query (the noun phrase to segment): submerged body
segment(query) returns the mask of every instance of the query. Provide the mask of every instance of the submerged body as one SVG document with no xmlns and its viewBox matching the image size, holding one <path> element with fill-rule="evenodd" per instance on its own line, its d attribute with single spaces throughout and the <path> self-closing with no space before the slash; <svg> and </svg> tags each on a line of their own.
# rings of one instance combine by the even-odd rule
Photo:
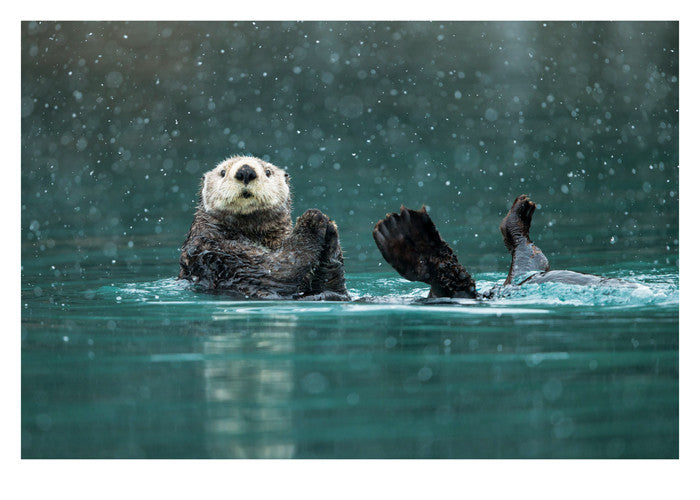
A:
<svg viewBox="0 0 700 500">
<path fill-rule="evenodd" d="M 179 278 L 191 281 L 200 288 L 211 291 L 220 291 L 246 298 L 271 299 L 302 299 L 349 300 L 345 283 L 343 256 L 336 225 L 324 213 L 314 209 L 307 210 L 292 226 L 289 176 L 283 170 L 258 158 L 237 156 L 226 160 L 203 176 L 200 192 L 200 201 L 181 251 Z"/>
<path fill-rule="evenodd" d="M 402 276 L 411 281 L 419 281 L 431 285 L 428 298 L 450 297 L 459 298 L 489 298 L 494 296 L 499 286 L 482 295 L 477 292 L 474 280 L 461 264 L 448 244 L 442 239 L 424 207 L 419 211 L 411 210 L 402 206 L 399 213 L 389 214 L 375 225 L 373 236 L 380 251 L 389 264 Z M 551 270 L 547 257 L 530 239 L 529 231 L 536 206 L 525 194 L 517 198 L 499 226 L 506 246 L 511 255 L 510 270 L 502 286 L 552 282 L 576 285 L 599 286 L 635 286 L 622 280 L 565 270 Z"/>
<path fill-rule="evenodd" d="M 567 270 L 554 270 L 552 271 L 534 273 L 518 283 L 519 285 L 526 284 L 536 284 L 552 282 L 584 286 L 605 286 L 628 287 L 635 288 L 635 284 L 616 278 L 611 278 L 585 273 L 578 272 Z"/>
</svg>

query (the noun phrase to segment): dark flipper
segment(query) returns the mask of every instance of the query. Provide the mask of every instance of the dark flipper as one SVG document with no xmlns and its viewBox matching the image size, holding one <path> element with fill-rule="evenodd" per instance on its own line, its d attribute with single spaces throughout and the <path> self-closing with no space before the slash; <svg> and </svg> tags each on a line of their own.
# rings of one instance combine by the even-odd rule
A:
<svg viewBox="0 0 700 500">
<path fill-rule="evenodd" d="M 510 210 L 501 223 L 500 230 L 503 236 L 505 245 L 512 257 L 509 273 L 504 285 L 510 284 L 515 277 L 522 276 L 534 271 L 549 271 L 549 261 L 539 248 L 530 241 L 529 233 L 532 217 L 537 206 L 525 195 L 520 195 L 514 202 Z"/>
<path fill-rule="evenodd" d="M 424 282 L 431 285 L 429 297 L 476 297 L 475 281 L 461 264 L 448 244 L 442 239 L 424 207 L 419 211 L 411 210 L 402 206 L 399 214 L 393 213 L 377 223 L 373 231 L 375 242 L 386 261 L 406 280 Z"/>
</svg>

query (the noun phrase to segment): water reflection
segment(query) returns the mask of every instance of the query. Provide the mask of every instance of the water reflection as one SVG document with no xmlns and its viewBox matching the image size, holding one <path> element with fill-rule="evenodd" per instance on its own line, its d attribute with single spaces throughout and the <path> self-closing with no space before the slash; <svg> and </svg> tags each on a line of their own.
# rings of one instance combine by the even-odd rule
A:
<svg viewBox="0 0 700 500">
<path fill-rule="evenodd" d="M 223 331 L 209 335 L 203 343 L 204 362 L 203 366 L 204 394 L 207 418 L 205 424 L 206 446 L 210 456 L 214 458 L 292 458 L 296 447 L 291 433 L 292 412 L 291 408 L 294 391 L 294 367 L 293 363 L 295 322 L 294 317 L 271 315 L 263 323 L 249 327 L 236 321 L 228 321 Z"/>
<path fill-rule="evenodd" d="M 358 296 L 381 299 L 373 303 L 234 302 L 223 296 L 195 293 L 171 278 L 149 282 L 119 281 L 112 286 L 67 282 L 55 287 L 42 281 L 42 295 L 29 285 L 23 290 L 22 355 L 22 452 L 24 457 L 181 458 L 185 457 L 308 458 L 665 457 L 678 455 L 678 276 L 649 266 L 629 277 L 650 288 L 642 297 L 627 289 L 610 294 L 602 290 L 549 288 L 538 286 L 496 301 L 416 304 L 426 289 L 396 277 L 350 274 L 349 283 Z M 478 277 L 487 284 L 504 279 L 501 274 Z"/>
<path fill-rule="evenodd" d="M 155 297 L 132 294 L 125 288 L 99 292 L 94 299 L 72 300 L 61 321 L 48 327 L 57 305 L 33 303 L 23 324 L 22 361 L 23 371 L 22 446 L 24 457 L 437 458 L 669 457 L 678 455 L 678 304 L 607 308 L 573 305 L 495 305 L 321 304 L 231 302 L 224 299 L 193 301 L 190 293 L 163 290 Z M 118 316 L 113 315 L 115 296 L 121 297 Z"/>
<path fill-rule="evenodd" d="M 344 306 L 309 308 L 301 315 L 261 314 L 263 306 L 253 305 L 252 315 L 242 305 L 217 308 L 216 332 L 203 333 L 205 431 L 207 452 L 211 457 L 280 458 L 597 457 L 649 456 L 651 449 L 665 456 L 677 454 L 677 425 L 671 417 L 677 413 L 677 337 L 667 335 L 675 326 L 661 323 L 649 331 L 630 333 L 624 320 L 610 324 L 604 338 L 588 328 L 592 319 L 568 320 L 567 315 L 532 313 L 525 319 L 516 314 L 443 315 L 439 308 L 387 308 L 380 306 L 357 316 L 343 313 Z M 294 310 L 292 305 L 270 308 Z"/>
</svg>

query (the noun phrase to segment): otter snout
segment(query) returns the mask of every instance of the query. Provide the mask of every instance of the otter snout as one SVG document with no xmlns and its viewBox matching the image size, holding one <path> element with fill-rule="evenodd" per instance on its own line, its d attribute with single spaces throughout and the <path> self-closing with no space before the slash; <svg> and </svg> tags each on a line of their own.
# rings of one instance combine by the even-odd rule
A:
<svg viewBox="0 0 700 500">
<path fill-rule="evenodd" d="M 236 172 L 234 178 L 242 182 L 246 185 L 250 183 L 250 182 L 258 177 L 255 171 L 251 166 L 247 165 L 242 165 Z"/>
</svg>

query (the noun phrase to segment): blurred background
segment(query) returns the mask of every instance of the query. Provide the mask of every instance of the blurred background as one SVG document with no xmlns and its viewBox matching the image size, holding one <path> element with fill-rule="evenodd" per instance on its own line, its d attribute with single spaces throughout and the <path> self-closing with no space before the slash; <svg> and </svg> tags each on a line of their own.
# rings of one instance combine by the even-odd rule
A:
<svg viewBox="0 0 700 500">
<path fill-rule="evenodd" d="M 22 27 L 22 258 L 25 278 L 31 261 L 53 252 L 65 257 L 54 261 L 62 277 L 109 276 L 114 265 L 148 279 L 177 275 L 178 249 L 192 221 L 200 176 L 229 155 L 256 155 L 288 170 L 292 180 L 295 217 L 315 206 L 338 222 L 348 273 L 387 271 L 370 235 L 375 222 L 402 204 L 416 209 L 425 203 L 443 236 L 471 272 L 507 271 L 509 261 L 497 226 L 517 194 L 528 193 L 539 205 L 531 234 L 555 268 L 593 269 L 619 261 L 621 267 L 640 261 L 678 266 L 678 22 L 23 22 Z"/>
</svg>

